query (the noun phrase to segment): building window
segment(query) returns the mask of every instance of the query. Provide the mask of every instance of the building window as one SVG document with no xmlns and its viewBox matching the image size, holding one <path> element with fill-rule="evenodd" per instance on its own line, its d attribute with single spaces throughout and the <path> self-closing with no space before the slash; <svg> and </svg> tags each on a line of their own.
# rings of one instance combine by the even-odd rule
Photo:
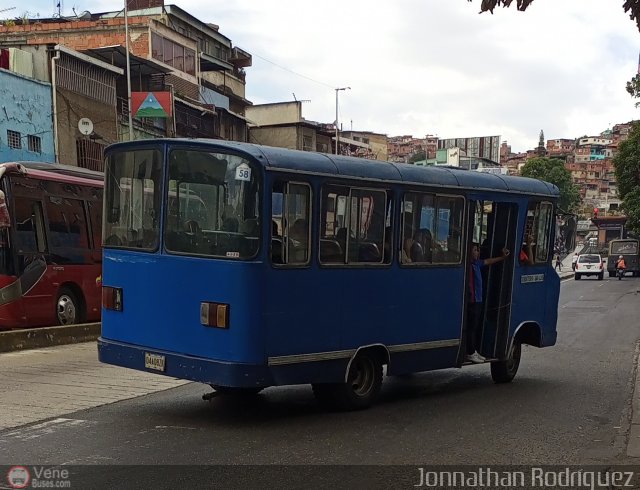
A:
<svg viewBox="0 0 640 490">
<path fill-rule="evenodd" d="M 10 148 L 16 149 L 20 149 L 22 148 L 21 139 L 21 133 L 16 131 L 8 130 L 7 131 L 7 143 Z"/>
<path fill-rule="evenodd" d="M 195 76 L 196 71 L 195 60 L 196 51 L 176 43 L 169 39 L 165 38 L 152 31 L 151 41 L 152 45 L 152 57 L 176 69 Z"/>
<path fill-rule="evenodd" d="M 100 172 L 104 171 L 103 160 L 104 150 L 105 146 L 92 140 L 79 139 L 81 140 L 76 140 L 77 160 L 78 167 L 86 168 L 91 170 L 100 171 Z"/>
<path fill-rule="evenodd" d="M 41 145 L 41 138 L 38 136 L 32 135 L 28 135 L 28 150 L 31 152 L 40 153 L 42 152 Z"/>
</svg>

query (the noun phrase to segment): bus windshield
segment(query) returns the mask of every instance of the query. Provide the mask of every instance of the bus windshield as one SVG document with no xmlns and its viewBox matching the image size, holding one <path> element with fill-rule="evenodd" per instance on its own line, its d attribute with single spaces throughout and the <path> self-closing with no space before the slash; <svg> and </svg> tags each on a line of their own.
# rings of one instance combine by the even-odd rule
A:
<svg viewBox="0 0 640 490">
<path fill-rule="evenodd" d="M 159 234 L 159 223 L 162 180 L 161 153 L 155 149 L 142 149 L 137 151 L 113 153 L 106 162 L 106 186 L 104 230 L 103 234 L 105 246 L 135 248 L 152 250 L 158 248 Z"/>
<path fill-rule="evenodd" d="M 258 250 L 259 222 L 257 180 L 248 160 L 234 155 L 192 150 L 175 149 L 169 153 L 167 188 L 162 192 L 164 182 L 160 151 L 152 148 L 114 153 L 108 158 L 107 167 L 105 208 L 107 217 L 104 230 L 105 246 L 131 248 L 153 251 L 158 248 L 162 201 L 166 202 L 164 235 L 165 247 L 169 252 L 245 259 L 255 256 Z"/>
<path fill-rule="evenodd" d="M 247 160 L 239 156 L 194 150 L 177 149 L 170 152 L 168 170 L 168 206 L 165 230 L 165 242 L 167 250 L 172 252 L 244 259 L 252 257 L 258 252 L 259 221 L 257 185 L 256 176 Z"/>
<path fill-rule="evenodd" d="M 631 240 L 629 241 L 612 241 L 610 255 L 631 254 L 638 254 L 638 240 Z"/>
</svg>

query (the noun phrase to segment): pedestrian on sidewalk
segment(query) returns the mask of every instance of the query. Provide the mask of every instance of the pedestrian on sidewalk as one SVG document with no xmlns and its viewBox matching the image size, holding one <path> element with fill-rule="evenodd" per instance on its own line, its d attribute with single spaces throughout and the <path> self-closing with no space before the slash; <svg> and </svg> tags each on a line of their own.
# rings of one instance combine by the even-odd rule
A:
<svg viewBox="0 0 640 490">
<path fill-rule="evenodd" d="M 555 269 L 559 271 L 560 273 L 562 270 L 562 264 L 560 254 L 557 254 L 556 256 Z"/>
<path fill-rule="evenodd" d="M 572 270 L 575 271 L 577 262 L 579 257 L 579 254 L 576 252 L 575 252 L 572 258 Z"/>
</svg>

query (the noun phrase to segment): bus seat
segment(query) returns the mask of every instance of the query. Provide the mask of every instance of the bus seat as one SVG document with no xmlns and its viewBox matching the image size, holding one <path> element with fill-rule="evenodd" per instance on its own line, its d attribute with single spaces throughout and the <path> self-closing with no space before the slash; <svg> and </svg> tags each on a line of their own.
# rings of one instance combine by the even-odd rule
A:
<svg viewBox="0 0 640 490">
<path fill-rule="evenodd" d="M 342 249 L 346 248 L 347 230 L 347 228 L 338 228 L 336 231 L 335 238 L 338 244 L 340 245 Z"/>
<path fill-rule="evenodd" d="M 419 242 L 414 240 L 411 246 L 410 251 L 410 258 L 412 262 L 424 262 L 425 260 L 424 252 L 423 247 Z"/>
<path fill-rule="evenodd" d="M 258 236 L 259 228 L 258 220 L 254 218 L 249 218 L 242 223 L 239 229 L 240 232 L 246 235 L 256 237 Z"/>
<path fill-rule="evenodd" d="M 375 243 L 367 242 L 365 243 L 361 243 L 359 248 L 358 259 L 359 262 L 373 262 L 377 263 L 381 262 L 381 255 L 378 247 Z"/>
<path fill-rule="evenodd" d="M 271 257 L 272 263 L 279 264 L 284 264 L 283 258 L 282 249 L 282 239 L 273 237 L 271 241 Z"/>
<path fill-rule="evenodd" d="M 320 252 L 319 250 L 320 261 L 326 263 L 344 263 L 344 256 L 342 248 L 337 240 L 325 239 L 321 239 L 320 242 Z"/>
<path fill-rule="evenodd" d="M 105 239 L 105 245 L 110 246 L 120 246 L 122 245 L 122 241 L 118 235 L 117 234 L 113 234 L 111 235 Z"/>
</svg>

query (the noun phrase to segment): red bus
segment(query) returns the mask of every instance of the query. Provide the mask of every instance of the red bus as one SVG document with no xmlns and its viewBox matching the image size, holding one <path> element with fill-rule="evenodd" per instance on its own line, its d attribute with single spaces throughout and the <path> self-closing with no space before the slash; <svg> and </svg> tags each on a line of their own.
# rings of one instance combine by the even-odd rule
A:
<svg viewBox="0 0 640 490">
<path fill-rule="evenodd" d="M 101 305 L 101 273 L 102 257 L 101 240 L 103 173 L 75 167 L 48 163 L 12 162 L 0 164 L 0 329 L 61 325 L 99 321 Z"/>
</svg>

